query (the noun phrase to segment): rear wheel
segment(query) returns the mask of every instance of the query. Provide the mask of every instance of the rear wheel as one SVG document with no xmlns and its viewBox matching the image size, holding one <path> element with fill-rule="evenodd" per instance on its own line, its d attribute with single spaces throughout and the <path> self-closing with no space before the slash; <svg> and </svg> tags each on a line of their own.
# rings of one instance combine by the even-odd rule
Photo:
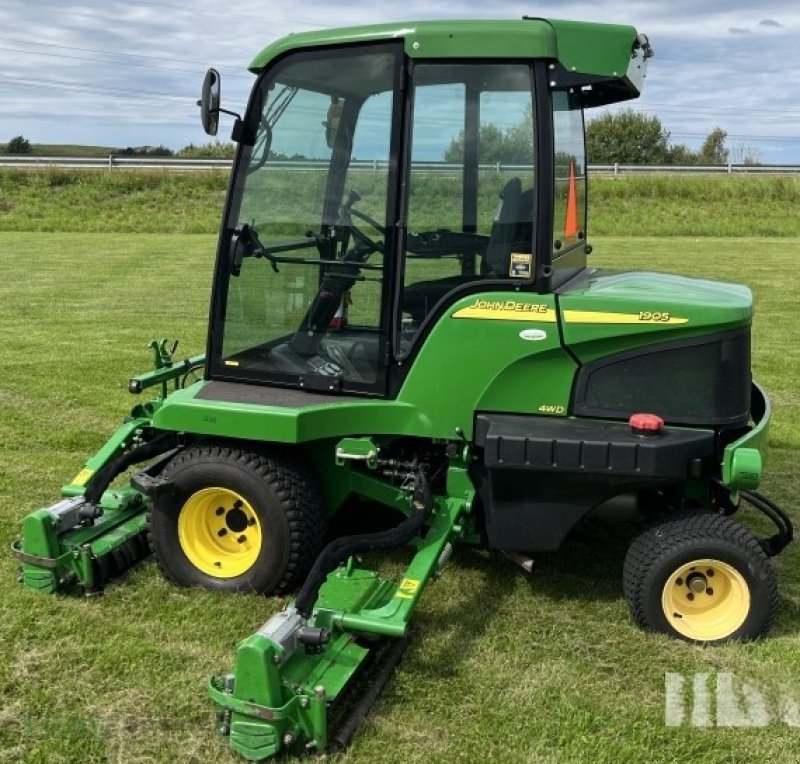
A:
<svg viewBox="0 0 800 764">
<path fill-rule="evenodd" d="M 631 543 L 624 565 L 624 590 L 634 620 L 644 628 L 669 634 L 692 642 L 715 643 L 756 638 L 766 632 L 773 622 L 777 606 L 777 584 L 770 560 L 752 535 L 743 527 L 721 515 L 698 511 L 668 518 L 646 530 Z"/>
<path fill-rule="evenodd" d="M 155 498 L 149 517 L 149 542 L 158 565 L 169 579 L 181 585 L 228 591 L 250 591 L 268 594 L 281 593 L 299 585 L 321 549 L 325 531 L 325 514 L 319 492 L 312 477 L 303 465 L 292 459 L 238 448 L 213 445 L 191 448 L 176 455 L 161 474 L 174 485 L 175 492 Z"/>
</svg>

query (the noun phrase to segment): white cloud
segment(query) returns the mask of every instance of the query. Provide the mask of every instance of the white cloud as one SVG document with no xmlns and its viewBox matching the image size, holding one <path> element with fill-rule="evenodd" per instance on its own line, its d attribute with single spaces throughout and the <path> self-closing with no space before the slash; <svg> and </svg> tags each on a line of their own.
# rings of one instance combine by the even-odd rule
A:
<svg viewBox="0 0 800 764">
<path fill-rule="evenodd" d="M 746 141 L 761 151 L 762 161 L 800 161 L 800 143 L 795 126 L 800 118 L 800 84 L 789 75 L 797 61 L 796 38 L 800 30 L 800 5 L 783 0 L 762 0 L 756 9 L 750 0 L 713 0 L 699 5 L 695 0 L 633 0 L 624 4 L 607 0 L 544 0 L 532 6 L 529 0 L 484 0 L 480 5 L 466 0 L 408 0 L 402 4 L 378 1 L 322 2 L 299 0 L 270 8 L 261 0 L 243 0 L 229 7 L 210 0 L 81 0 L 39 0 L 0 9 L 0 86 L 3 91 L 3 108 L 0 114 L 0 142 L 20 133 L 39 143 L 78 142 L 120 146 L 164 143 L 176 147 L 206 139 L 199 126 L 195 102 L 205 68 L 214 64 L 223 74 L 223 104 L 235 111 L 243 108 L 252 79 L 245 69 L 252 56 L 275 39 L 292 32 L 322 27 L 430 18 L 518 18 L 534 10 L 536 15 L 631 24 L 649 35 L 657 54 L 651 63 L 644 96 L 629 106 L 657 114 L 676 139 L 695 146 L 717 124 L 731 133 L 730 143 Z"/>
</svg>

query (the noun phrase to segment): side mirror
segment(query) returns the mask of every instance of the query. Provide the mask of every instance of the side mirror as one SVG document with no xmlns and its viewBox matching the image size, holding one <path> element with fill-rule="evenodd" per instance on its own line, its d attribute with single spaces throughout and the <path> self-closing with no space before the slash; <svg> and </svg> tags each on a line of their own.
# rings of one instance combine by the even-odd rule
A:
<svg viewBox="0 0 800 764">
<path fill-rule="evenodd" d="M 220 76 L 217 70 L 210 68 L 206 73 L 203 84 L 201 98 L 198 104 L 201 110 L 201 120 L 204 131 L 209 135 L 214 136 L 218 133 L 220 106 Z"/>
</svg>

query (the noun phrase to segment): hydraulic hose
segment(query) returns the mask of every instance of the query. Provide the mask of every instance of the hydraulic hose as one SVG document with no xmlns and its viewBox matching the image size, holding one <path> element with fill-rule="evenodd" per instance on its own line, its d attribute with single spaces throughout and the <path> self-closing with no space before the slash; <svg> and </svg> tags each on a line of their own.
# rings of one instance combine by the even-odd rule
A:
<svg viewBox="0 0 800 764">
<path fill-rule="evenodd" d="M 90 504 L 95 505 L 99 504 L 103 494 L 117 476 L 135 464 L 147 461 L 163 454 L 177 446 L 177 434 L 173 432 L 163 432 L 152 440 L 133 450 L 119 455 L 106 464 L 92 476 L 86 485 L 84 493 L 85 500 Z"/>
<path fill-rule="evenodd" d="M 420 530 L 432 511 L 433 499 L 428 477 L 423 467 L 420 467 L 416 475 L 412 503 L 412 513 L 402 522 L 392 529 L 369 534 L 350 535 L 332 541 L 320 553 L 306 579 L 295 601 L 295 608 L 305 618 L 310 617 L 321 587 L 328 575 L 351 556 L 356 554 L 399 547 L 409 542 Z"/>
<path fill-rule="evenodd" d="M 767 555 L 771 557 L 776 555 L 793 540 L 793 525 L 787 514 L 774 502 L 762 494 L 755 491 L 745 490 L 739 490 L 740 497 L 765 515 L 778 527 L 778 533 L 768 538 L 758 540 Z"/>
</svg>

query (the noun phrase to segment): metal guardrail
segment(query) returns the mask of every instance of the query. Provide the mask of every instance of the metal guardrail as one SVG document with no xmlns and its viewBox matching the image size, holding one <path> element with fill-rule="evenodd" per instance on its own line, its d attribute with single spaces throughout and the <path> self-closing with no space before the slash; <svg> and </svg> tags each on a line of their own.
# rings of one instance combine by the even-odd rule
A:
<svg viewBox="0 0 800 764">
<path fill-rule="evenodd" d="M 167 157 L 133 156 L 110 155 L 106 156 L 77 156 L 61 157 L 26 155 L 0 155 L 0 167 L 31 168 L 56 167 L 66 169 L 97 169 L 122 170 L 139 169 L 192 170 L 231 169 L 232 159 L 198 159 Z"/>
<path fill-rule="evenodd" d="M 589 165 L 589 171 L 595 175 L 600 174 L 610 175 L 653 174 L 661 173 L 668 174 L 785 174 L 800 174 L 800 165 L 765 165 L 735 164 L 729 163 L 722 165 L 704 165 L 700 166 L 684 165 L 630 165 L 624 164 L 602 165 Z"/>
<path fill-rule="evenodd" d="M 176 170 L 183 171 L 206 170 L 229 170 L 232 164 L 231 159 L 187 158 L 116 155 L 101 157 L 59 157 L 0 154 L 0 167 L 27 168 L 56 167 L 66 169 L 147 170 Z M 800 174 L 800 165 L 738 165 L 729 163 L 725 165 L 691 166 L 687 165 L 631 165 L 627 164 L 589 165 L 589 172 L 596 175 L 675 174 Z M 327 160 L 272 160 L 270 164 L 287 170 L 300 172 L 325 169 L 329 166 Z M 386 170 L 388 162 L 376 160 L 352 160 L 350 170 L 365 172 L 377 172 Z M 459 172 L 461 165 L 439 162 L 414 162 L 415 169 L 433 172 Z M 492 163 L 480 165 L 480 171 L 496 173 L 533 170 L 530 165 Z"/>
</svg>

